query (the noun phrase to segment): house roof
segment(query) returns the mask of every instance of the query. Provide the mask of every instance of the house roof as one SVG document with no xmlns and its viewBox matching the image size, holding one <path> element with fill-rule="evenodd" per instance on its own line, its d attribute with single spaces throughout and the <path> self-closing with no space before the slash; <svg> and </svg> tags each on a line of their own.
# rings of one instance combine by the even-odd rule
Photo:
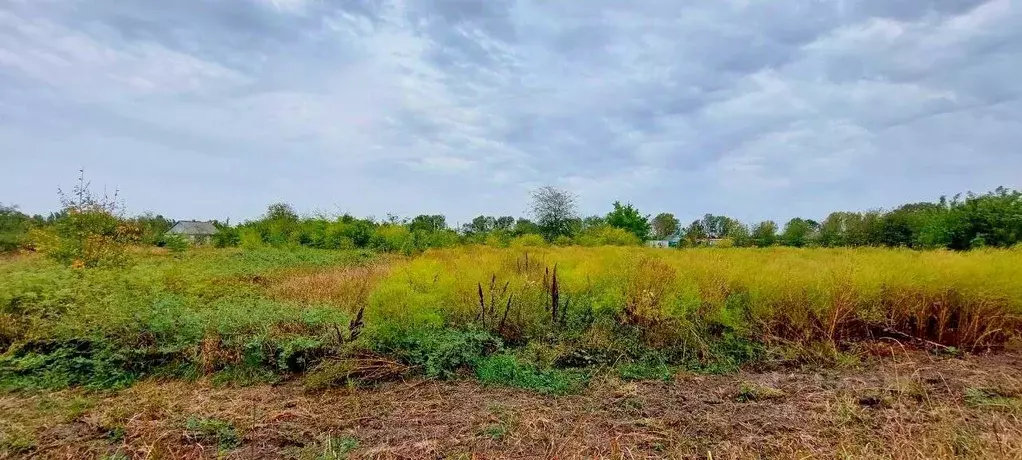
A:
<svg viewBox="0 0 1022 460">
<path fill-rule="evenodd" d="M 196 221 L 178 221 L 167 233 L 172 233 L 190 235 L 212 235 L 218 231 L 212 222 Z"/>
</svg>

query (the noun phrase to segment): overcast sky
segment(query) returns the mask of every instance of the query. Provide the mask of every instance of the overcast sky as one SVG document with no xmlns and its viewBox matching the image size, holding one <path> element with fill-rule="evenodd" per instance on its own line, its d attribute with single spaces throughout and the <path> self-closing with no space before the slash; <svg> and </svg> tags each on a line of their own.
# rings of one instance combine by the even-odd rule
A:
<svg viewBox="0 0 1022 460">
<path fill-rule="evenodd" d="M 647 214 L 670 210 L 686 221 L 711 211 L 750 221 L 825 216 L 829 211 L 879 208 L 966 191 L 988 191 L 999 185 L 1022 189 L 1022 2 L 1009 0 L 627 0 L 0 0 L 0 202 L 20 205 L 24 212 L 45 213 L 58 207 L 57 186 L 70 187 L 83 166 L 95 189 L 118 187 L 130 213 L 153 210 L 174 218 L 251 218 L 273 201 L 289 201 L 301 212 L 349 212 L 362 216 L 446 214 L 452 224 L 479 214 L 525 214 L 530 189 L 551 184 L 577 193 L 583 213 L 607 213 L 613 200 L 630 201 Z"/>
</svg>

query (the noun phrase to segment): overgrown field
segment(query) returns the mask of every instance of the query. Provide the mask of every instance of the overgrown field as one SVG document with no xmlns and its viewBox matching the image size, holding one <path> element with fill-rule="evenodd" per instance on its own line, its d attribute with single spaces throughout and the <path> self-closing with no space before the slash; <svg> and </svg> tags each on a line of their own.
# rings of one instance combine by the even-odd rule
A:
<svg viewBox="0 0 1022 460">
<path fill-rule="evenodd" d="M 298 376 L 310 387 L 369 383 L 411 375 L 446 378 L 473 374 L 485 383 L 509 384 L 554 393 L 572 392 L 601 370 L 637 379 L 668 378 L 678 367 L 701 372 L 728 372 L 744 364 L 833 364 L 862 357 L 878 339 L 950 354 L 1000 349 L 1017 337 L 1022 311 L 1022 251 L 981 250 L 962 253 L 877 249 L 755 249 L 533 248 L 501 249 L 478 246 L 432 251 L 408 259 L 357 251 L 200 249 L 178 254 L 140 251 L 122 268 L 67 268 L 33 255 L 0 260 L 0 385 L 7 389 L 122 386 L 148 376 L 235 382 L 271 381 Z"/>
</svg>

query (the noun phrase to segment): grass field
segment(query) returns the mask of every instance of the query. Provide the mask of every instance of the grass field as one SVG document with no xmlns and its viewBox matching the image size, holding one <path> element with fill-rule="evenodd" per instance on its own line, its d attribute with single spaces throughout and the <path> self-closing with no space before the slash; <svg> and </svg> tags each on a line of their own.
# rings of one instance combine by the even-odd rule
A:
<svg viewBox="0 0 1022 460">
<path fill-rule="evenodd" d="M 131 394 L 133 385 L 211 385 L 242 392 L 239 386 L 277 384 L 317 391 L 357 387 L 369 393 L 407 379 L 474 380 L 483 388 L 518 387 L 554 398 L 605 391 L 608 381 L 678 382 L 678 376 L 801 369 L 805 374 L 827 369 L 846 370 L 869 365 L 879 353 L 889 355 L 892 347 L 921 350 L 934 359 L 954 359 L 992 352 L 1013 356 L 1022 318 L 1022 254 L 1017 249 L 958 252 L 875 249 L 674 249 L 538 247 L 501 249 L 478 246 L 432 251 L 405 258 L 360 251 L 197 249 L 180 254 L 138 249 L 125 267 L 78 269 L 61 266 L 33 254 L 0 260 L 0 383 L 9 412 L 21 414 L 0 437 L 0 456 L 42 452 L 37 436 L 46 431 L 29 423 L 46 415 L 21 402 L 48 394 L 94 401 L 102 394 Z M 243 436 L 211 422 L 183 419 L 182 431 L 215 433 L 193 442 L 217 445 L 224 452 L 243 452 Z M 1015 415 L 1017 388 L 992 393 L 971 387 L 971 401 L 997 401 Z M 1017 431 L 1004 441 L 976 444 L 975 450 L 1017 448 Z M 965 386 L 953 396 L 955 405 L 969 401 Z M 752 388 L 744 399 L 760 398 Z"/>
</svg>

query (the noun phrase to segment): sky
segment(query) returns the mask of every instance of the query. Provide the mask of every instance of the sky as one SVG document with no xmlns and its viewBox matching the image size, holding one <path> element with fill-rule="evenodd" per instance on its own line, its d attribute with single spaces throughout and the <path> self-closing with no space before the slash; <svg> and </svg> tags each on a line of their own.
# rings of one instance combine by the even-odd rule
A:
<svg viewBox="0 0 1022 460">
<path fill-rule="evenodd" d="M 96 191 L 117 189 L 130 214 L 151 210 L 175 219 L 255 218 L 272 202 L 285 201 L 304 213 L 350 213 L 360 216 L 445 214 L 452 225 L 478 215 L 526 215 L 531 190 L 548 184 L 576 193 L 582 214 L 606 214 L 614 200 L 633 203 L 644 213 L 672 212 L 685 222 L 709 212 L 754 221 L 795 217 L 822 218 L 831 211 L 885 208 L 962 192 L 1022 187 L 1022 2 L 1007 0 L 367 0 L 0 0 L 0 202 L 19 205 L 25 213 L 45 213 L 58 208 L 57 187 L 71 188 L 82 167 Z"/>
</svg>

